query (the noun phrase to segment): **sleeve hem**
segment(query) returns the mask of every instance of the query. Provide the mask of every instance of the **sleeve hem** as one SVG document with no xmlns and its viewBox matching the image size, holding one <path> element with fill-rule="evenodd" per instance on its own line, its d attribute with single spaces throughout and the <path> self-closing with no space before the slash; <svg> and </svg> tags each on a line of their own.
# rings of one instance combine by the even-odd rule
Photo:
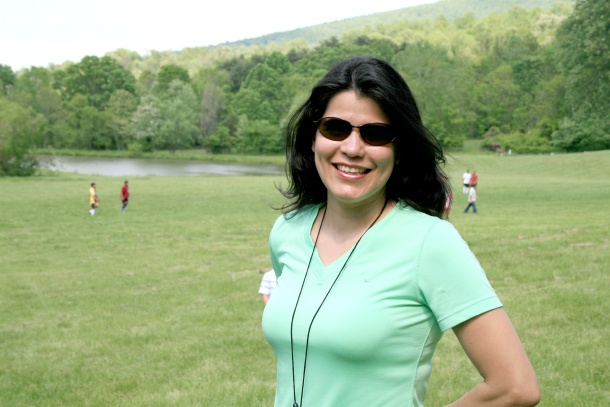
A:
<svg viewBox="0 0 610 407">
<path fill-rule="evenodd" d="M 466 307 L 438 321 L 439 327 L 444 332 L 468 320 L 484 313 L 503 306 L 498 297 L 497 296 L 493 296 L 481 300 Z"/>
</svg>

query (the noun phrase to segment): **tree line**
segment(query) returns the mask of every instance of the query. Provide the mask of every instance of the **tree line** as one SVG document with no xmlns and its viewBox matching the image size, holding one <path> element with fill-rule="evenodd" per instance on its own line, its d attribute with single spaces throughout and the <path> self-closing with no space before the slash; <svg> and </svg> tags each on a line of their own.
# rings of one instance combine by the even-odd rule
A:
<svg viewBox="0 0 610 407">
<path fill-rule="evenodd" d="M 214 153 L 275 154 L 283 151 L 281 131 L 289 114 L 300 104 L 331 65 L 353 55 L 371 55 L 390 61 L 409 83 L 421 107 L 425 123 L 447 149 L 461 149 L 466 139 L 481 139 L 483 149 L 524 153 L 610 149 L 610 77 L 610 3 L 604 0 L 577 0 L 574 6 L 555 6 L 549 10 L 512 8 L 509 12 L 478 18 L 469 13 L 451 22 L 442 16 L 434 20 L 409 20 L 348 31 L 341 38 L 331 37 L 313 48 L 297 41 L 280 47 L 271 45 L 244 52 L 242 48 L 225 49 L 210 58 L 210 50 L 189 49 L 175 55 L 154 54 L 145 58 L 123 49 L 103 57 L 87 56 L 77 63 L 46 68 L 34 67 L 15 72 L 8 66 L 0 64 L 0 174 L 32 174 L 37 162 L 27 153 L 32 149 L 127 150 L 137 152 L 199 148 Z"/>
</svg>

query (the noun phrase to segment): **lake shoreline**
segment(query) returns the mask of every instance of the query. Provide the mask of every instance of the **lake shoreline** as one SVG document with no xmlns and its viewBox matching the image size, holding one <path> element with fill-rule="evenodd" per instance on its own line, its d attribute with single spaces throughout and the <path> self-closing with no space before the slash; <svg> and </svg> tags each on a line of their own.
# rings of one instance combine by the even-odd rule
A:
<svg viewBox="0 0 610 407">
<path fill-rule="evenodd" d="M 140 152 L 124 150 L 119 151 L 111 150 L 85 150 L 43 149 L 36 149 L 31 152 L 35 156 L 53 157 L 57 156 L 70 157 L 114 158 L 150 159 L 151 160 L 180 160 L 189 161 L 212 162 L 234 163 L 243 164 L 257 164 L 284 165 L 286 157 L 282 154 L 278 155 L 248 155 L 226 154 L 210 154 L 203 150 L 178 150 L 174 152 L 166 151 L 144 152 Z"/>
<path fill-rule="evenodd" d="M 103 157 L 50 155 L 37 155 L 40 169 L 65 173 L 74 173 L 83 175 L 128 177 L 137 176 L 194 176 L 217 175 L 227 176 L 242 175 L 284 175 L 284 166 L 275 164 L 222 162 L 212 162 L 196 160 L 149 158 Z"/>
</svg>

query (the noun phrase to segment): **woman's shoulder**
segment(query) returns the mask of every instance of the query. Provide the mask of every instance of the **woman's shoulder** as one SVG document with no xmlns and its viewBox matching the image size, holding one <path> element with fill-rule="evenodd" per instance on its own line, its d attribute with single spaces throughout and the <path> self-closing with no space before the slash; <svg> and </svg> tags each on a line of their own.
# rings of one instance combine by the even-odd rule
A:
<svg viewBox="0 0 610 407">
<path fill-rule="evenodd" d="M 405 203 L 400 202 L 395 206 L 395 211 L 399 219 L 403 222 L 413 222 L 431 225 L 447 222 L 437 217 L 427 214 L 417 210 Z"/>
<path fill-rule="evenodd" d="M 419 211 L 406 204 L 398 203 L 394 209 L 395 215 L 391 222 L 395 230 L 410 234 L 416 233 L 422 236 L 434 231 L 434 233 L 443 233 L 443 231 L 451 230 L 455 230 L 454 226 L 448 221 Z"/>
<path fill-rule="evenodd" d="M 396 241 L 403 245 L 411 244 L 418 248 L 420 254 L 426 258 L 444 258 L 447 256 L 451 257 L 456 253 L 470 253 L 468 246 L 455 226 L 448 221 L 434 216 L 423 213 L 409 207 L 402 207 L 397 209 L 396 221 L 392 222 L 391 228 L 387 230 L 386 237 L 391 241 Z"/>
<path fill-rule="evenodd" d="M 297 227 L 306 223 L 310 221 L 311 217 L 316 215 L 319 208 L 324 204 L 314 204 L 310 205 L 307 205 L 302 208 L 295 210 L 279 215 L 275 222 L 273 229 L 275 230 L 284 227 Z"/>
</svg>

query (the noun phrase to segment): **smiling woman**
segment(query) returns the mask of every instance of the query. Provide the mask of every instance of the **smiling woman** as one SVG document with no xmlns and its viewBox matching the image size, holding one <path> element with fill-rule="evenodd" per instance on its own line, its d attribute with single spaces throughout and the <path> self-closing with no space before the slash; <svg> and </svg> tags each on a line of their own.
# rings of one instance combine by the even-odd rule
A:
<svg viewBox="0 0 610 407">
<path fill-rule="evenodd" d="M 331 138 L 322 126 L 324 122 L 323 118 L 313 143 L 313 147 L 316 169 L 327 190 L 327 199 L 330 205 L 343 202 L 349 205 L 361 205 L 364 201 L 375 202 L 385 202 L 385 187 L 392 172 L 395 162 L 394 147 L 391 141 L 393 137 L 389 136 L 385 139 L 386 143 L 382 145 L 371 145 L 365 141 L 367 133 L 364 131 L 375 123 L 381 123 L 389 127 L 389 120 L 384 113 L 374 101 L 367 97 L 357 95 L 355 91 L 340 92 L 331 99 L 324 115 L 331 117 L 339 117 L 347 123 L 356 122 L 359 126 L 350 125 L 347 137 L 342 140 L 337 140 L 336 134 Z"/>
<path fill-rule="evenodd" d="M 343 405 L 354 407 L 423 406 L 435 348 L 445 331 L 452 328 L 468 356 L 485 380 L 449 405 L 453 406 L 532 406 L 540 400 L 537 379 L 514 328 L 476 258 L 453 226 L 442 219 L 449 186 L 442 168 L 445 158 L 437 140 L 424 126 L 412 93 L 403 78 L 387 63 L 377 58 L 353 58 L 333 67 L 313 89 L 309 99 L 295 112 L 287 127 L 287 154 L 289 189 L 282 191 L 287 201 L 270 234 L 271 261 L 278 281 L 263 314 L 263 330 L 278 359 L 275 406 L 328 407 Z"/>
</svg>

